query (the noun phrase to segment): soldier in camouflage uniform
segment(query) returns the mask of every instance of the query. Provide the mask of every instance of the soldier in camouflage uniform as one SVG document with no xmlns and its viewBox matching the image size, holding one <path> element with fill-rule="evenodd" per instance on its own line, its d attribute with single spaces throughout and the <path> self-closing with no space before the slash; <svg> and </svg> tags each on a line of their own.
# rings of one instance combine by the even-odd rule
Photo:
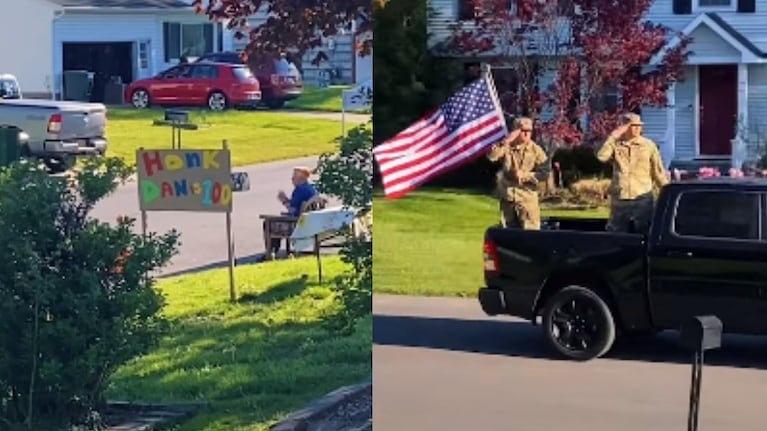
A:
<svg viewBox="0 0 767 431">
<path fill-rule="evenodd" d="M 607 227 L 611 231 L 629 232 L 632 220 L 637 231 L 643 233 L 648 231 L 654 206 L 653 185 L 660 188 L 669 183 L 660 153 L 655 143 L 641 135 L 643 122 L 638 114 L 626 114 L 623 118 L 623 125 L 614 130 L 597 153 L 597 158 L 604 163 L 612 163 L 613 173 L 611 188 L 611 212 Z"/>
<path fill-rule="evenodd" d="M 515 120 L 515 129 L 501 142 L 493 146 L 487 156 L 490 161 L 501 161 L 501 168 L 497 175 L 497 189 L 500 200 L 501 219 L 504 226 L 536 230 L 541 228 L 538 188 L 539 182 L 547 180 L 548 174 L 548 158 L 544 150 L 531 139 L 533 125 L 531 119 L 522 117 Z"/>
</svg>

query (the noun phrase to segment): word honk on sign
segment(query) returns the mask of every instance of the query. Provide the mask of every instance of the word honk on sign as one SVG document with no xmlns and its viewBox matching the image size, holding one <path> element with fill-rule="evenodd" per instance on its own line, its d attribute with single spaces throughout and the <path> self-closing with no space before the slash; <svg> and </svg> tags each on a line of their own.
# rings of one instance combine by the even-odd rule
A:
<svg viewBox="0 0 767 431">
<path fill-rule="evenodd" d="M 232 192 L 230 154 L 228 150 L 139 150 L 137 154 L 139 197 L 142 210 L 189 211 L 230 211 L 232 202 Z"/>
</svg>

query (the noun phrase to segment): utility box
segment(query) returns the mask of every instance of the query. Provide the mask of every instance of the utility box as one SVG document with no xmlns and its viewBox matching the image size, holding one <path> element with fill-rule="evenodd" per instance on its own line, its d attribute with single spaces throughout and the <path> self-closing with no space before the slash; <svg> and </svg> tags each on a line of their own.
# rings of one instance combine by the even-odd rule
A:
<svg viewBox="0 0 767 431">
<path fill-rule="evenodd" d="M 64 72 L 64 100 L 73 101 L 90 102 L 92 92 L 94 73 L 83 70 L 70 70 Z"/>
<path fill-rule="evenodd" d="M 14 126 L 4 125 L 0 125 L 0 167 L 5 167 L 21 159 L 21 151 L 19 139 L 21 130 Z"/>
</svg>

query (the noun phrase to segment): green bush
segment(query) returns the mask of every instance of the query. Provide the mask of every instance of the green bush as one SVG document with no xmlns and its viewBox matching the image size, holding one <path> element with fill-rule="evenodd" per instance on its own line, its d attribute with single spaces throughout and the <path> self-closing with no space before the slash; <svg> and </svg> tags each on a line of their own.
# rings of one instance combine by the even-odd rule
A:
<svg viewBox="0 0 767 431">
<path fill-rule="evenodd" d="M 23 424 L 29 429 L 39 429 L 32 423 L 78 424 L 104 404 L 103 395 L 111 374 L 121 365 L 153 347 L 166 328 L 166 322 L 159 313 L 163 306 L 163 298 L 154 288 L 148 273 L 166 264 L 177 250 L 178 235 L 174 232 L 144 237 L 133 233 L 134 219 L 120 219 L 114 226 L 94 220 L 89 214 L 95 203 L 113 191 L 131 172 L 120 159 L 94 158 L 85 161 L 81 170 L 71 177 L 52 177 L 39 165 L 23 161 L 0 170 L 0 317 L 0 430 Z"/>
<path fill-rule="evenodd" d="M 555 151 L 551 158 L 553 164 L 558 163 L 563 175 L 564 184 L 559 185 L 566 187 L 583 178 L 609 178 L 612 174 L 612 168 L 610 164 L 601 163 L 597 158 L 592 147 L 584 146 L 569 148 L 561 148 Z"/>
<path fill-rule="evenodd" d="M 367 211 L 372 211 L 372 157 L 373 139 L 372 132 L 368 126 L 361 125 L 350 130 L 346 136 L 338 138 L 339 152 L 322 155 L 318 167 L 319 179 L 317 185 L 321 192 L 339 198 L 344 206 L 351 208 L 358 208 L 369 215 L 370 220 L 373 216 Z M 343 274 L 335 280 L 334 297 L 340 308 L 339 312 L 331 316 L 327 321 L 329 328 L 350 333 L 359 319 L 372 314 L 372 231 L 358 238 L 348 233 L 340 253 L 342 261 L 350 265 L 351 269 Z"/>
</svg>

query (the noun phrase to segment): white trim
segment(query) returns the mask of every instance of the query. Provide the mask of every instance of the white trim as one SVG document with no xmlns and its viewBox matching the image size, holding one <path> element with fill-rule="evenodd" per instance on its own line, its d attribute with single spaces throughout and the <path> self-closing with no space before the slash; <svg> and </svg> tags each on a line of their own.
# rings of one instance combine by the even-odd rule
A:
<svg viewBox="0 0 767 431">
<path fill-rule="evenodd" d="M 667 100 L 666 117 L 666 121 L 667 125 L 663 144 L 663 148 L 661 152 L 662 156 L 667 168 L 673 160 L 676 159 L 676 147 L 675 143 L 676 127 L 676 100 L 675 96 L 676 90 L 676 83 L 672 83 L 669 87 L 666 93 Z"/>
<path fill-rule="evenodd" d="M 741 61 L 740 56 L 717 56 L 699 57 L 692 55 L 685 64 L 690 65 L 708 65 L 731 64 L 748 64 Z"/>
<path fill-rule="evenodd" d="M 700 6 L 700 0 L 692 0 L 692 13 L 715 12 L 737 12 L 737 0 L 730 0 L 730 6 Z"/>
<path fill-rule="evenodd" d="M 693 67 L 693 78 L 695 94 L 694 98 L 693 107 L 694 136 L 695 157 L 697 158 L 701 157 L 700 148 L 700 92 L 699 67 Z"/>
<path fill-rule="evenodd" d="M 763 63 L 767 62 L 766 60 L 757 56 L 748 48 L 741 43 L 705 14 L 700 13 L 680 32 L 685 35 L 689 35 L 697 29 L 700 25 L 704 24 L 707 26 L 725 41 L 741 53 L 740 63 Z M 650 64 L 658 64 L 668 50 L 672 49 L 680 43 L 680 38 L 676 36 L 670 40 L 668 44 L 651 58 Z M 709 63 L 703 63 L 700 61 L 708 61 L 704 58 L 700 58 L 695 64 L 711 64 Z M 728 62 L 732 62 L 731 58 Z"/>
<path fill-rule="evenodd" d="M 748 83 L 749 79 L 748 74 L 748 65 L 744 64 L 739 64 L 737 78 L 737 120 L 736 124 L 737 130 L 732 149 L 732 164 L 733 168 L 740 169 L 748 156 L 747 151 L 746 144 L 749 138 L 748 136 L 740 136 L 740 124 L 748 125 Z"/>
</svg>

